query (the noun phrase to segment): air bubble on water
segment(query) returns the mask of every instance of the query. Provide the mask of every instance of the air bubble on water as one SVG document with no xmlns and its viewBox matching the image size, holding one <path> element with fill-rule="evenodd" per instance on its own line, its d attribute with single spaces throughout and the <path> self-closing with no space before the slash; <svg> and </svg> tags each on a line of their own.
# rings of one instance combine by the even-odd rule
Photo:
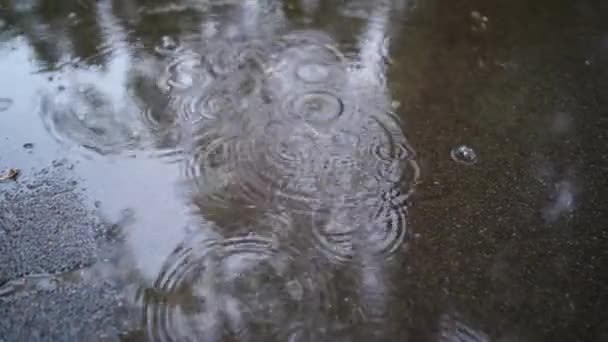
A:
<svg viewBox="0 0 608 342">
<path fill-rule="evenodd" d="M 474 150 L 470 147 L 465 145 L 461 145 L 452 149 L 450 154 L 452 159 L 457 162 L 467 165 L 471 165 L 477 163 L 477 156 Z"/>
<path fill-rule="evenodd" d="M 175 40 L 169 36 L 163 36 L 162 38 L 162 42 L 161 44 L 163 49 L 174 50 L 177 46 L 177 44 Z"/>
</svg>

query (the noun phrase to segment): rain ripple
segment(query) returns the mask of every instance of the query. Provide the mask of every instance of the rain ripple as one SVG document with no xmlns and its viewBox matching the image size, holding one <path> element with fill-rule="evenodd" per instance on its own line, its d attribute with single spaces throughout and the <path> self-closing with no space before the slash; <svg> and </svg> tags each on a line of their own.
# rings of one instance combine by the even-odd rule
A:
<svg viewBox="0 0 608 342">
<path fill-rule="evenodd" d="M 56 140 L 67 145 L 76 145 L 103 155 L 110 154 L 116 154 L 140 148 L 147 138 L 147 134 L 137 117 L 130 117 L 130 113 L 136 113 L 141 112 L 132 102 L 114 98 L 92 85 L 85 84 L 77 87 L 70 87 L 59 93 L 43 95 L 41 102 L 41 115 L 46 128 Z"/>
<path fill-rule="evenodd" d="M 178 55 L 168 63 L 164 73 L 158 83 L 160 88 L 166 92 L 184 91 L 196 87 L 205 87 L 211 80 L 209 73 L 204 67 L 202 57 L 196 53 L 191 52 L 189 53 L 183 53 Z"/>
<path fill-rule="evenodd" d="M 192 141 L 191 156 L 187 163 L 186 177 L 192 181 L 209 202 L 238 195 L 253 205 L 269 207 L 313 219 L 309 238 L 313 244 L 334 262 L 350 261 L 360 251 L 385 259 L 396 253 L 407 238 L 407 202 L 420 174 L 413 149 L 409 145 L 399 119 L 392 111 L 389 101 L 374 94 L 364 96 L 348 90 L 349 70 L 347 61 L 330 38 L 320 32 L 294 32 L 279 41 L 277 50 L 264 61 L 257 61 L 254 65 L 266 65 L 265 71 L 258 74 L 237 68 L 220 76 L 216 75 L 210 87 L 196 98 L 178 97 L 187 103 L 183 110 L 192 112 L 188 117 L 198 114 Z M 254 91 L 238 92 L 247 77 L 254 79 Z"/>
<path fill-rule="evenodd" d="M 312 221 L 313 243 L 332 263 L 342 263 L 352 261 L 355 257 L 363 255 L 373 258 L 385 259 L 392 257 L 407 239 L 407 195 L 394 189 L 386 192 L 378 197 L 371 197 L 363 200 L 361 206 L 350 208 L 342 208 L 338 207 L 331 210 L 315 212 Z"/>
<path fill-rule="evenodd" d="M 323 312 L 331 307 L 334 296 L 323 273 L 296 251 L 280 244 L 273 239 L 253 234 L 222 239 L 194 238 L 177 248 L 167 260 L 153 288 L 147 289 L 144 296 L 146 333 L 151 341 L 211 341 L 234 340 L 286 340 L 297 331 L 315 330 L 324 325 Z"/>
</svg>

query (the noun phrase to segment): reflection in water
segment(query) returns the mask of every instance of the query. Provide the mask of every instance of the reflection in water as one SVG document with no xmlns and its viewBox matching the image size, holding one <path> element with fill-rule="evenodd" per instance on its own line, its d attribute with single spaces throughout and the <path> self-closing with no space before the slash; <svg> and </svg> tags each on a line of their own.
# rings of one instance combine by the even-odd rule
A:
<svg viewBox="0 0 608 342">
<path fill-rule="evenodd" d="M 383 78 L 386 48 L 386 5 L 375 13 L 362 39 L 358 60 L 347 58 L 332 37 L 317 30 L 293 30 L 275 34 L 254 29 L 264 14 L 266 22 L 282 22 L 282 16 L 275 7 L 267 7 L 254 1 L 246 1 L 227 11 L 228 16 L 217 33 L 179 43 L 164 36 L 156 51 L 162 55 L 167 64 L 158 86 L 170 99 L 170 109 L 175 112 L 187 157 L 184 168 L 186 179 L 190 181 L 193 198 L 203 216 L 216 222 L 215 234 L 220 237 L 192 239 L 179 247 L 167 261 L 164 270 L 146 299 L 146 320 L 149 337 L 160 340 L 273 340 L 312 341 L 324 334 L 339 336 L 359 330 L 367 336 L 383 335 L 381 325 L 390 295 L 384 285 L 383 260 L 398 253 L 407 237 L 407 201 L 418 176 L 414 153 L 402 132 L 400 120 L 392 113 Z M 356 265 L 357 287 L 347 306 L 328 302 L 334 296 L 327 293 L 329 280 L 337 269 L 333 265 Z M 290 224 L 279 224 L 265 229 L 258 216 L 264 212 L 281 212 Z M 238 221 L 250 230 L 217 216 L 218 209 L 227 213 L 242 208 Z M 343 322 L 335 310 L 341 307 L 351 319 Z M 257 211 L 249 220 L 243 218 L 252 207 Z M 355 322 L 368 328 L 355 328 Z"/>
<path fill-rule="evenodd" d="M 327 329 L 329 311 L 333 306 L 334 295 L 326 278 L 329 274 L 322 272 L 297 251 L 272 238 L 253 233 L 230 238 L 200 239 L 193 238 L 180 247 L 170 256 L 153 289 L 149 290 L 146 297 L 146 324 L 150 340 L 171 341 L 221 341 L 226 340 L 249 341 L 286 341 L 297 335 Z M 287 227 L 275 227 L 282 230 Z"/>
<path fill-rule="evenodd" d="M 0 98 L 0 112 L 7 111 L 11 106 L 13 102 L 13 100 L 8 98 Z"/>
<path fill-rule="evenodd" d="M 521 321 L 545 322 L 578 317 L 589 295 L 575 293 L 585 286 L 560 287 L 562 274 L 586 275 L 587 285 L 597 286 L 597 261 L 591 263 L 586 236 L 558 228 L 578 219 L 573 212 L 585 206 L 585 195 L 579 192 L 590 169 L 561 162 L 582 120 L 560 111 L 544 124 L 554 138 L 538 139 L 534 118 L 552 99 L 527 78 L 541 62 L 519 58 L 501 34 L 525 46 L 520 22 L 511 23 L 518 1 L 475 8 L 475 1 L 352 0 L 348 1 L 292 0 L 150 0 L 0 1 L 1 36 L 22 35 L 32 48 L 34 75 L 44 81 L 36 110 L 50 136 L 65 146 L 86 150 L 91 169 L 103 164 L 94 181 L 111 188 L 129 184 L 139 217 L 124 235 L 131 245 L 113 257 L 121 261 L 106 268 L 128 268 L 127 287 L 138 289 L 145 334 L 150 341 L 487 341 L 521 327 L 522 336 L 541 336 Z M 0 114 L 22 111 L 24 101 L 7 92 L 0 95 Z M 189 211 L 164 196 L 177 183 L 184 190 Z M 394 111 L 403 107 L 414 136 L 418 158 L 404 131 L 403 115 Z M 185 240 L 176 227 L 191 219 L 194 214 L 196 223 Z M 529 163 L 543 159 L 541 174 L 530 177 Z M 557 156 L 537 146 L 544 142 L 556 144 Z M 428 182 L 421 183 L 418 163 L 424 165 Z M 110 181 L 109 171 L 117 172 L 124 183 Z M 410 204 L 425 195 L 431 199 L 413 208 Z M 581 62 L 580 75 L 597 64 Z M 524 14 L 533 5 L 521 0 Z M 548 81 L 558 90 L 562 79 Z M 475 149 L 455 144 L 467 140 Z M 576 50 L 559 46 L 555 53 Z M 538 79 L 555 73 L 542 70 Z M 551 40 L 552 34 L 543 34 L 541 41 Z M 458 316 L 445 308 L 459 308 Z M 44 144 L 34 140 L 37 152 Z M 572 55 L 567 63 L 578 63 Z"/>
<path fill-rule="evenodd" d="M 114 101 L 109 94 L 101 93 L 99 89 L 91 85 L 82 84 L 51 94 L 44 96 L 41 105 L 41 111 L 45 124 L 49 130 L 58 140 L 69 144 L 73 143 L 101 154 L 110 154 L 138 148 L 142 141 L 141 128 L 136 126 L 138 118 L 128 115 L 139 110 L 130 106 L 120 107 L 122 101 Z"/>
</svg>

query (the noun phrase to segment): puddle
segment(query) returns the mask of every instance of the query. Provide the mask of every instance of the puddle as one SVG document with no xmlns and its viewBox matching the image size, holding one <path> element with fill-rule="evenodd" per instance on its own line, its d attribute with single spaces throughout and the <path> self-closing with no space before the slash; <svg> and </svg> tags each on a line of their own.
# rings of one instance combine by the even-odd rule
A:
<svg viewBox="0 0 608 342">
<path fill-rule="evenodd" d="M 108 338 L 131 335 L 154 341 L 414 341 L 601 340 L 605 333 L 606 282 L 605 233 L 600 223 L 606 220 L 604 189 L 607 121 L 603 119 L 608 32 L 602 24 L 608 8 L 596 1 L 494 3 L 391 0 L 329 2 L 315 0 L 171 1 L 69 0 L 56 5 L 44 0 L 3 4 L 0 21 L 0 169 L 20 169 L 18 180 L 0 183 L 0 237 L 5 259 L 0 297 L 16 313 L 33 302 L 19 299 L 39 295 L 55 304 L 48 320 L 38 321 L 41 336 L 60 336 L 74 303 L 52 302 L 72 291 L 120 298 L 134 324 L 119 331 L 100 324 Z M 109 227 L 107 241 L 97 246 L 87 222 L 67 222 L 71 207 L 117 224 Z M 88 245 L 85 257 L 71 251 L 69 236 L 82 236 Z M 43 170 L 56 170 L 57 160 L 66 160 L 65 178 L 47 179 Z M 17 318 L 14 326 L 0 325 L 0 335 L 23 337 Z M 114 304 L 109 300 L 97 314 L 84 305 L 83 314 L 105 315 Z M 53 319 L 65 303 L 66 319 Z M 57 254 L 69 268 L 55 268 Z M 65 185 L 70 190 L 41 193 Z"/>
</svg>

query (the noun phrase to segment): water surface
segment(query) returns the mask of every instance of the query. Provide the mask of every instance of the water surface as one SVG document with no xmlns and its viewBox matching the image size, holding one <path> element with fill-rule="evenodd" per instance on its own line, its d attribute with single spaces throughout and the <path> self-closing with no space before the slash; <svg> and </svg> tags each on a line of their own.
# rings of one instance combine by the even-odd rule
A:
<svg viewBox="0 0 608 342">
<path fill-rule="evenodd" d="M 81 282 L 112 283 L 128 307 L 134 326 L 123 331 L 122 340 L 179 341 L 600 341 L 608 339 L 608 297 L 605 189 L 608 122 L 606 116 L 608 45 L 608 7 L 600 1 L 501 1 L 381 0 L 322 1 L 308 0 L 0 1 L 0 168 L 38 169 L 64 158 L 72 161 L 86 195 L 105 217 L 121 222 L 118 242 L 113 243 L 92 266 L 67 270 L 81 272 Z"/>
</svg>

